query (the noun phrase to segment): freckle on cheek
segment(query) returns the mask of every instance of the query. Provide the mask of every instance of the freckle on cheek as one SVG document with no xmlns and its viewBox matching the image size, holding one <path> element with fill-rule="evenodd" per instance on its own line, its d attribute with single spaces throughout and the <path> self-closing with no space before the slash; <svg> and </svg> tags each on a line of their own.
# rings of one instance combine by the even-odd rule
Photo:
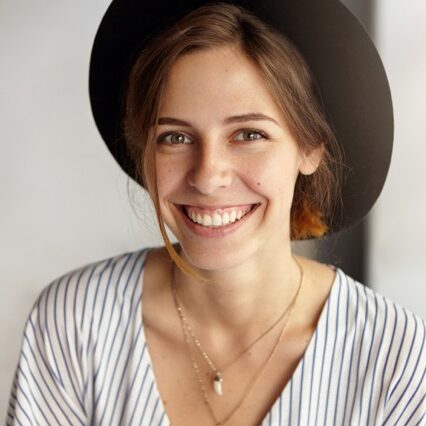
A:
<svg viewBox="0 0 426 426">
<path fill-rule="evenodd" d="M 262 184 L 259 182 L 257 182 L 257 185 L 260 186 Z"/>
</svg>

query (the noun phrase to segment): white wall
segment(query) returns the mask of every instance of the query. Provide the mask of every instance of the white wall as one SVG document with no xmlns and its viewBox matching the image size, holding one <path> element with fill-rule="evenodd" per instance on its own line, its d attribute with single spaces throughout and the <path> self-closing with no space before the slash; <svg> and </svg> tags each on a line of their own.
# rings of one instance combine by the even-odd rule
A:
<svg viewBox="0 0 426 426">
<path fill-rule="evenodd" d="M 390 82 L 394 102 L 395 128 L 394 149 L 390 172 L 383 192 L 371 215 L 371 240 L 370 279 L 376 290 L 426 318 L 426 144 L 426 2 L 422 0 L 378 0 L 376 7 L 376 39 Z"/>
<path fill-rule="evenodd" d="M 143 195 L 139 198 L 141 219 L 137 218 L 131 209 L 127 195 L 127 179 L 115 163 L 100 138 L 91 115 L 87 87 L 88 70 L 91 45 L 98 24 L 109 1 L 103 0 L 54 1 L 0 0 L 0 135 L 0 354 L 0 417 L 5 413 L 12 378 L 21 342 L 24 321 L 41 288 L 66 271 L 82 265 L 126 250 L 161 243 L 147 198 Z M 426 16 L 424 0 L 381 0 L 379 10 L 379 44 L 390 78 L 395 101 L 396 127 L 395 152 L 389 179 L 382 197 L 372 216 L 374 227 L 372 235 L 372 280 L 382 293 L 426 316 L 422 293 L 426 269 L 422 258 L 425 233 L 425 191 L 421 183 L 426 180 L 425 153 L 425 113 L 426 39 L 422 17 Z"/>
<path fill-rule="evenodd" d="M 127 180 L 107 150 L 98 133 L 91 114 L 88 92 L 88 70 L 91 45 L 99 22 L 110 1 L 106 0 L 52 1 L 0 0 L 0 192 L 1 196 L 0 224 L 0 423 L 4 417 L 13 373 L 16 364 L 25 319 L 41 288 L 70 269 L 127 250 L 162 242 L 156 238 L 156 222 L 143 215 L 139 221 L 131 209 L 127 194 Z M 148 204 L 148 200 L 144 197 L 138 202 Z"/>
</svg>

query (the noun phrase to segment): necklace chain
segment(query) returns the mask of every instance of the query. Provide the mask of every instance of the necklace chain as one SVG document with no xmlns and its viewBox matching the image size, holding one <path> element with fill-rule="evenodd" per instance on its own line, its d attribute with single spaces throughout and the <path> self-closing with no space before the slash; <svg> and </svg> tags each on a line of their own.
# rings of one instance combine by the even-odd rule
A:
<svg viewBox="0 0 426 426">
<path fill-rule="evenodd" d="M 187 322 L 177 298 L 176 288 L 174 284 L 174 264 L 173 267 L 172 292 L 174 301 L 180 320 L 186 343 L 192 360 L 193 368 L 196 374 L 205 403 L 216 425 L 224 425 L 240 407 L 249 393 L 256 383 L 270 362 L 278 347 L 281 341 L 291 317 L 303 283 L 303 270 L 299 262 L 295 259 L 300 271 L 300 279 L 297 291 L 292 301 L 287 307 L 277 322 L 258 338 L 233 361 L 224 368 L 229 367 L 269 331 L 283 318 L 286 312 L 290 309 L 289 314 L 283 326 L 279 336 L 272 349 L 265 363 L 256 373 L 244 392 L 234 409 L 221 420 L 218 420 L 213 410 L 208 397 L 207 390 L 201 377 L 201 373 L 198 365 L 195 359 L 195 356 L 190 343 L 190 336 L 192 338 L 213 371 L 221 378 L 220 374 L 206 353 L 202 349 L 198 340 L 198 344 L 194 341 L 195 336 L 192 331 Z"/>
<path fill-rule="evenodd" d="M 194 343 L 197 347 L 214 373 L 220 376 L 224 371 L 230 367 L 240 358 L 247 352 L 259 341 L 278 325 L 284 317 L 288 311 L 289 307 L 288 305 L 277 320 L 265 331 L 258 337 L 247 347 L 242 351 L 240 352 L 236 358 L 224 366 L 219 369 L 215 366 L 208 356 L 207 353 L 202 350 L 200 341 L 198 339 L 187 321 L 183 312 L 183 309 L 179 303 L 176 292 L 176 287 L 173 287 L 174 295 L 176 301 L 177 309 L 182 320 Z"/>
</svg>

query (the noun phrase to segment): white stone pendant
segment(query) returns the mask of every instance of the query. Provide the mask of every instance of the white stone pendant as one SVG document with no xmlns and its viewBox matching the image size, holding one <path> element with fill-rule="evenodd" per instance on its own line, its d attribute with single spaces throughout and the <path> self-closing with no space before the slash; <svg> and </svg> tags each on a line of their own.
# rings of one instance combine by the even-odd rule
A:
<svg viewBox="0 0 426 426">
<path fill-rule="evenodd" d="M 214 389 L 217 395 L 222 396 L 223 394 L 223 380 L 220 374 L 221 373 L 216 373 L 213 383 Z"/>
</svg>

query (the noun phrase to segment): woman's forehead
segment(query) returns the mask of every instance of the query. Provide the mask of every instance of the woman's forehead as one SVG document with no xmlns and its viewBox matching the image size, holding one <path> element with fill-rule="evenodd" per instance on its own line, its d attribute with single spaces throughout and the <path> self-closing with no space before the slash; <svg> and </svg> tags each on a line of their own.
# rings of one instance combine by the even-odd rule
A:
<svg viewBox="0 0 426 426">
<path fill-rule="evenodd" d="M 226 118 L 232 115 L 259 112 L 271 117 L 274 121 L 281 122 L 280 111 L 274 99 L 268 90 L 258 69 L 241 53 L 236 54 L 235 49 L 227 48 L 216 48 L 192 53 L 178 59 L 172 67 L 166 83 L 160 110 L 160 116 L 175 116 L 178 112 L 180 117 L 188 117 L 196 115 L 201 118 L 210 119 L 214 116 L 222 123 Z"/>
</svg>

